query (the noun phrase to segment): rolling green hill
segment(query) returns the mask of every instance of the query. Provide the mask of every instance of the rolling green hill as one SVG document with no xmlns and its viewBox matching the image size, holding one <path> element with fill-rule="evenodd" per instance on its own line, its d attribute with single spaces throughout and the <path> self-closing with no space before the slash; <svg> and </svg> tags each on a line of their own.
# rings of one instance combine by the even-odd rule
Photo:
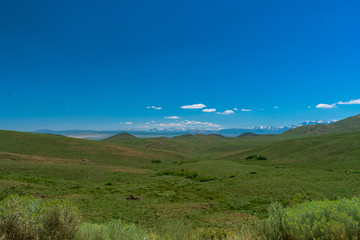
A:
<svg viewBox="0 0 360 240">
<path fill-rule="evenodd" d="M 291 129 L 281 134 L 281 135 L 291 137 L 295 136 L 296 137 L 308 136 L 323 135 L 323 134 L 340 133 L 349 132 L 360 131 L 360 113 L 359 115 L 353 116 L 340 121 L 327 125 L 323 124 L 304 126 L 293 129 Z"/>
<path fill-rule="evenodd" d="M 217 136 L 196 135 L 183 138 L 143 138 L 108 139 L 101 141 L 84 140 L 46 134 L 0 131 L 0 199 L 12 194 L 29 194 L 46 199 L 69 200 L 79 207 L 86 221 L 99 223 L 117 219 L 129 223 L 135 223 L 160 235 L 168 228 L 169 234 L 180 226 L 182 232 L 198 229 L 225 232 L 231 230 L 237 231 L 242 224 L 255 216 L 266 216 L 266 209 L 272 201 L 279 201 L 285 204 L 313 199 L 336 199 L 340 197 L 358 196 L 360 189 L 359 175 L 360 171 L 360 132 L 353 132 L 294 138 L 296 136 L 272 135 L 245 136 L 233 138 Z M 248 155 L 264 155 L 268 160 L 245 159 Z M 182 239 L 169 235 L 168 239 Z M 128 199 L 132 195 L 136 200 Z"/>
<path fill-rule="evenodd" d="M 61 136 L 49 134 L 33 133 L 9 131 L 0 130 L 0 152 L 6 154 L 21 154 L 25 156 L 33 156 L 58 159 L 62 161 L 67 161 L 88 162 L 106 164 L 125 164 L 129 166 L 132 166 L 140 164 L 145 164 L 153 158 L 162 159 L 167 159 L 171 160 L 180 158 L 184 160 L 184 156 L 159 149 L 156 150 L 143 148 L 137 148 L 135 144 L 133 145 L 119 144 L 109 141 L 96 141 L 83 139 L 79 139 Z"/>
<path fill-rule="evenodd" d="M 270 160 L 256 162 L 256 164 L 278 164 L 296 167 L 327 168 L 334 167 L 343 169 L 352 168 L 359 169 L 360 155 L 360 131 L 358 132 L 354 132 L 334 134 L 328 134 L 319 136 L 293 139 L 272 143 L 255 148 L 251 150 L 240 153 L 227 153 L 220 157 L 223 159 L 244 160 L 249 155 L 260 154 L 265 156 Z"/>
<path fill-rule="evenodd" d="M 113 136 L 112 136 L 108 138 L 103 139 L 103 140 L 118 141 L 133 139 L 134 139 L 138 138 L 128 133 L 124 132 L 121 133 Z"/>
<path fill-rule="evenodd" d="M 256 134 L 251 132 L 245 132 L 247 133 L 243 133 L 238 136 L 239 137 L 244 137 L 253 136 L 257 136 L 260 134 Z"/>
</svg>

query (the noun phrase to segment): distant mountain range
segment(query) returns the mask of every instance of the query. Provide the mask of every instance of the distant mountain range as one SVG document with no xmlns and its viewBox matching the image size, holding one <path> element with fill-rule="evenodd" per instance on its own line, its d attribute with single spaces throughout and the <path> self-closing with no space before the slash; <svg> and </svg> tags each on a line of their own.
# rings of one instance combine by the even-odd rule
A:
<svg viewBox="0 0 360 240">
<path fill-rule="evenodd" d="M 241 135 L 241 134 L 250 132 L 256 134 L 280 134 L 292 129 L 300 127 L 308 126 L 321 125 L 319 126 L 328 125 L 337 122 L 337 120 L 333 120 L 331 121 L 306 121 L 298 124 L 278 127 L 268 126 L 259 126 L 247 128 L 236 128 L 216 130 L 181 130 L 174 128 L 162 129 L 160 130 L 155 128 L 153 129 L 137 131 L 136 130 L 124 131 L 105 131 L 83 130 L 73 130 L 55 131 L 47 129 L 43 129 L 35 131 L 37 133 L 43 133 L 61 135 L 69 137 L 78 138 L 82 138 L 94 140 L 99 140 L 113 136 L 125 132 L 137 137 L 149 138 L 150 137 L 171 137 L 178 136 L 186 134 L 220 134 L 227 137 L 235 137 Z"/>
</svg>

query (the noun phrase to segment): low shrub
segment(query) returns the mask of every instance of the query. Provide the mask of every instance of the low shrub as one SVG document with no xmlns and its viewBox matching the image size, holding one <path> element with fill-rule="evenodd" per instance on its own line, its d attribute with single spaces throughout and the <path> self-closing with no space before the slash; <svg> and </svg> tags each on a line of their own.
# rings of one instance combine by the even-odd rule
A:
<svg viewBox="0 0 360 240">
<path fill-rule="evenodd" d="M 260 220 L 255 223 L 252 228 L 252 235 L 251 239 L 288 239 L 299 240 L 322 239 L 358 239 L 360 232 L 360 199 L 354 198 L 352 199 L 345 199 L 334 201 L 314 201 L 301 204 L 288 208 L 283 208 L 279 203 L 273 204 L 269 207 L 269 217 L 264 220 Z"/>
<path fill-rule="evenodd" d="M 265 156 L 259 155 L 257 159 L 260 160 L 267 160 L 267 158 Z"/>
<path fill-rule="evenodd" d="M 80 215 L 77 209 L 67 202 L 53 201 L 45 202 L 32 196 L 23 196 L 13 195 L 6 198 L 0 202 L 0 233 L 8 240 L 18 240 L 23 239 L 30 240 L 34 239 L 45 240 L 52 239 L 56 240 L 65 239 L 73 239 L 76 233 L 80 219 Z"/>
<path fill-rule="evenodd" d="M 151 160 L 151 163 L 161 163 L 163 161 L 160 160 L 155 159 Z"/>
<path fill-rule="evenodd" d="M 246 157 L 246 160 L 257 159 L 257 155 L 250 155 Z"/>
<path fill-rule="evenodd" d="M 202 176 L 197 179 L 201 182 L 205 182 L 212 181 L 216 180 L 216 178 L 211 176 Z"/>
<path fill-rule="evenodd" d="M 44 228 L 46 236 L 51 236 L 51 239 L 55 240 L 72 239 L 75 235 L 81 220 L 80 217 L 80 213 L 78 209 L 68 202 L 52 201 L 45 204 L 45 210 L 43 216 Z"/>
<path fill-rule="evenodd" d="M 246 157 L 246 160 L 266 160 L 268 159 L 264 156 L 260 155 L 250 155 Z"/>
</svg>

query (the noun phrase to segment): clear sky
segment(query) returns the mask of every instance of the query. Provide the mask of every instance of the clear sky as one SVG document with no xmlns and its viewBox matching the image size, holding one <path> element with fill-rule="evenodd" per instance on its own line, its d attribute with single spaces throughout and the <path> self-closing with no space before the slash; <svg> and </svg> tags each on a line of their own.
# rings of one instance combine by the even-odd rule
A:
<svg viewBox="0 0 360 240">
<path fill-rule="evenodd" d="M 310 120 L 323 120 L 340 119 L 360 113 L 360 54 L 360 1 L 333 1 L 329 0 L 279 1 L 238 0 L 234 1 L 194 0 L 132 1 L 114 0 L 100 1 L 58 0 L 49 0 L 0 1 L 0 129 L 24 130 L 28 131 L 45 128 L 56 130 L 65 129 L 118 129 L 143 127 L 192 126 L 215 127 L 244 127 L 260 125 L 280 126 Z"/>
</svg>

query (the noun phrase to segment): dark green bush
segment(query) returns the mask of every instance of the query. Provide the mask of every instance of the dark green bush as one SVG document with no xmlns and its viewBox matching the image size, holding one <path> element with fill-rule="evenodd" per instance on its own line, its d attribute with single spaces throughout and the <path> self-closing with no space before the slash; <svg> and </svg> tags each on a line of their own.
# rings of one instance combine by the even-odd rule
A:
<svg viewBox="0 0 360 240">
<path fill-rule="evenodd" d="M 217 178 L 211 176 L 202 176 L 197 179 L 201 182 L 203 182 L 213 181 Z"/>
<path fill-rule="evenodd" d="M 266 160 L 268 159 L 264 156 L 260 155 L 250 155 L 246 157 L 246 160 Z"/>
<path fill-rule="evenodd" d="M 256 159 L 259 157 L 256 155 L 250 155 L 246 157 L 246 160 Z"/>
<path fill-rule="evenodd" d="M 265 156 L 259 155 L 257 159 L 260 160 L 267 160 L 267 158 Z"/>
<path fill-rule="evenodd" d="M 163 161 L 160 160 L 155 159 L 151 160 L 151 163 L 161 163 Z"/>
</svg>

